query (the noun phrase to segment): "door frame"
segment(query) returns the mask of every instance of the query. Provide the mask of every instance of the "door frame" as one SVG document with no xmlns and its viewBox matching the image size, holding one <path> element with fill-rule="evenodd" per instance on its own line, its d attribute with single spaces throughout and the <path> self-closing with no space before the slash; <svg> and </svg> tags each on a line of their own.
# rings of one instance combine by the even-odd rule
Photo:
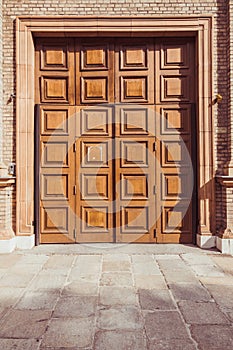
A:
<svg viewBox="0 0 233 350">
<path fill-rule="evenodd" d="M 16 18 L 16 235 L 27 236 L 34 234 L 34 199 L 35 194 L 34 183 L 34 161 L 36 152 L 34 146 L 34 112 L 35 54 L 34 37 L 59 37 L 69 36 L 92 37 L 113 37 L 117 36 L 138 37 L 172 37 L 181 36 L 186 37 L 190 36 L 196 38 L 197 86 L 197 189 L 198 207 L 197 218 L 198 224 L 196 234 L 207 236 L 215 235 L 215 224 L 214 167 L 213 127 L 212 86 L 212 16 L 168 17 L 102 17 L 87 16 L 83 17 L 67 17 L 59 16 L 37 17 L 24 16 Z"/>
</svg>

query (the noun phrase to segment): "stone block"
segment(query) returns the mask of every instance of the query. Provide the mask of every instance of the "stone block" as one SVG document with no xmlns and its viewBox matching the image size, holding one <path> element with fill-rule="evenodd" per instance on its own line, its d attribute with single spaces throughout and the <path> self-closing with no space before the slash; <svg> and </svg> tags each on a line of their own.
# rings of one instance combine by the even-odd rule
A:
<svg viewBox="0 0 233 350">
<path fill-rule="evenodd" d="M 136 331 L 143 328 L 143 321 L 139 308 L 137 308 L 133 306 L 125 306 L 120 308 L 116 308 L 104 309 L 100 310 L 98 319 L 97 320 L 97 324 L 100 329 L 107 330 L 134 330 Z"/>
<path fill-rule="evenodd" d="M 145 334 L 140 330 L 134 331 L 136 332 L 122 331 L 117 330 L 113 331 L 100 331 L 96 333 L 94 341 L 94 345 L 93 349 L 100 350 L 110 350 L 108 349 L 115 350 L 123 349 L 132 350 L 141 350 L 146 349 L 146 341 Z"/>
<path fill-rule="evenodd" d="M 91 348 L 93 340 L 94 332 L 94 317 L 90 317 L 88 318 L 80 318 L 52 319 L 46 332 L 42 342 L 42 347 L 68 348 L 72 347 L 79 348 L 87 348 L 87 347 Z"/>
<path fill-rule="evenodd" d="M 153 311 L 158 310 L 171 310 L 176 308 L 170 294 L 168 290 L 151 289 L 149 290 L 143 289 L 139 289 L 138 291 L 139 297 L 139 301 L 140 305 L 143 310 L 149 310 Z"/>
<path fill-rule="evenodd" d="M 197 302 L 207 301 L 211 301 L 211 296 L 207 290 L 199 283 L 172 283 L 170 284 L 169 285 L 170 289 L 174 297 L 177 301 L 186 300 L 199 301 Z"/>
<path fill-rule="evenodd" d="M 222 325 L 194 325 L 190 328 L 192 336 L 198 344 L 198 348 L 201 350 L 205 350 L 209 349 L 214 350 L 232 350 L 233 339 L 233 335 L 232 328 L 228 326 Z"/>
<path fill-rule="evenodd" d="M 229 320 L 226 317 L 220 310 L 216 304 L 217 303 L 211 302 L 202 302 L 200 303 L 192 301 L 182 301 L 178 303 L 180 310 L 185 320 L 188 324 L 229 324 Z"/>
<path fill-rule="evenodd" d="M 109 286 L 103 286 L 99 288 L 99 300 L 101 305 L 110 305 L 108 306 L 114 305 L 112 306 L 119 305 L 138 305 L 138 298 L 135 289 L 130 287 Z"/>
<path fill-rule="evenodd" d="M 28 339 L 32 338 L 39 339 L 44 333 L 49 322 L 51 315 L 50 311 L 26 310 L 16 310 L 12 309 L 0 322 L 0 338 L 19 338 Z"/>
<path fill-rule="evenodd" d="M 80 318 L 92 316 L 95 314 L 95 313 L 97 305 L 97 297 L 93 296 L 74 296 L 70 297 L 64 296 L 59 299 L 59 300 L 55 308 L 53 315 L 54 318 L 66 317 L 73 318 L 71 317 Z"/>
</svg>

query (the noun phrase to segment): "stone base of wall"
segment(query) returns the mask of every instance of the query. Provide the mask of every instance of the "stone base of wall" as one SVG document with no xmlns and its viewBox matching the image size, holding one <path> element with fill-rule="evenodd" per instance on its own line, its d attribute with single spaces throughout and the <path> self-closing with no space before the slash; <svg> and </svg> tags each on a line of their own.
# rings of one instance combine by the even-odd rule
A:
<svg viewBox="0 0 233 350">
<path fill-rule="evenodd" d="M 16 236 L 10 239 L 4 240 L 0 240 L 0 254 L 9 253 L 15 250 L 16 249 L 22 249 L 22 250 L 26 249 L 30 249 L 34 247 L 35 245 L 35 236 L 33 235 L 29 236 Z"/>
<path fill-rule="evenodd" d="M 208 249 L 216 247 L 216 236 L 209 236 L 201 235 L 197 234 L 197 246 L 204 249 Z"/>
<path fill-rule="evenodd" d="M 227 238 L 217 237 L 216 241 L 216 245 L 217 249 L 218 249 L 224 254 L 228 254 L 233 256 L 233 239 L 231 238 Z"/>
</svg>

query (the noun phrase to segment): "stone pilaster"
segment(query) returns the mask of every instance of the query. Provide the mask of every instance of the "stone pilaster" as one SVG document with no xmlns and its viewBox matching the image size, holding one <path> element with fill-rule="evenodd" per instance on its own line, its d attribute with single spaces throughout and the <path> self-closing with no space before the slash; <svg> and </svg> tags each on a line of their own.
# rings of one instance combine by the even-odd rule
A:
<svg viewBox="0 0 233 350">
<path fill-rule="evenodd" d="M 233 0 L 228 0 L 228 48 L 227 52 L 228 68 L 229 66 L 228 73 L 228 114 L 229 118 L 228 137 L 229 151 L 229 161 L 225 168 L 225 175 L 221 176 L 219 175 L 217 179 L 221 185 L 222 189 L 222 206 L 225 206 L 224 211 L 222 219 L 223 223 L 222 229 L 218 234 L 217 240 L 216 244 L 218 249 L 224 253 L 233 255 L 233 29 L 232 25 L 233 21 Z"/>
</svg>

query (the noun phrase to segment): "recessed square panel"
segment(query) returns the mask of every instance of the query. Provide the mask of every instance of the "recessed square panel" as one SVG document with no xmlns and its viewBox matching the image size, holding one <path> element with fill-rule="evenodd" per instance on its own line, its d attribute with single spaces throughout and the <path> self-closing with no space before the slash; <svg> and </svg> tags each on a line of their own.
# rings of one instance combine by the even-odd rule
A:
<svg viewBox="0 0 233 350">
<path fill-rule="evenodd" d="M 177 134 L 175 135 L 182 134 L 189 134 L 190 132 L 190 123 L 191 121 L 190 108 L 186 107 L 182 108 L 176 107 L 177 108 L 170 107 L 172 108 L 161 108 L 161 133 L 164 134 Z"/>
<path fill-rule="evenodd" d="M 122 206 L 120 216 L 121 214 L 121 227 L 122 233 L 144 233 L 148 232 L 149 227 L 148 214 L 148 208 L 146 207 L 138 207 L 134 206 L 136 207 L 123 207 Z"/>
<path fill-rule="evenodd" d="M 109 188 L 108 174 L 82 174 L 81 177 L 82 177 L 81 181 L 82 185 L 81 190 L 81 198 L 84 199 L 108 199 L 108 186 Z"/>
<path fill-rule="evenodd" d="M 188 101 L 190 96 L 189 89 L 190 89 L 189 82 L 189 77 L 187 76 L 183 76 L 179 75 L 181 76 L 161 76 L 161 100 L 164 101 Z"/>
<path fill-rule="evenodd" d="M 138 165 L 140 167 L 148 167 L 148 142 L 146 141 L 137 141 L 139 142 L 133 141 L 123 141 L 122 139 L 121 144 L 121 166 L 124 167 L 134 167 Z"/>
<path fill-rule="evenodd" d="M 94 206 L 96 207 L 83 207 L 81 208 L 82 230 L 83 233 L 89 233 L 93 232 L 97 233 L 106 232 L 109 230 L 108 223 L 108 207 L 98 207 Z"/>
<path fill-rule="evenodd" d="M 43 109 L 42 112 L 41 127 L 41 131 L 42 135 L 52 135 L 50 134 L 57 135 L 67 135 L 68 133 L 68 109 L 56 110 L 58 109 Z"/>
<path fill-rule="evenodd" d="M 43 45 L 43 47 L 41 51 L 41 70 L 67 70 L 68 68 L 67 49 L 67 45 L 63 45 L 59 46 L 55 45 Z"/>
<path fill-rule="evenodd" d="M 86 103 L 90 102 L 106 102 L 108 99 L 107 94 L 107 77 L 99 78 L 92 77 L 88 78 L 81 78 L 82 82 L 81 87 L 82 85 L 82 92 L 81 94 L 82 98 L 82 102 Z"/>
<path fill-rule="evenodd" d="M 187 166 L 191 166 L 191 160 L 187 146 L 187 142 L 175 141 L 163 141 L 162 144 L 162 166 L 167 167 L 176 167 Z"/>
<path fill-rule="evenodd" d="M 107 47 L 99 46 L 87 46 L 81 49 L 81 70 L 100 70 L 107 69 L 108 67 L 108 52 Z"/>
<path fill-rule="evenodd" d="M 42 102 L 62 102 L 67 103 L 68 101 L 68 77 L 42 77 L 41 80 L 41 94 Z"/>
<path fill-rule="evenodd" d="M 122 200 L 128 200 L 132 199 L 137 200 L 143 199 L 144 200 L 148 198 L 148 186 L 147 175 L 141 174 L 122 174 L 121 185 L 121 194 Z"/>
<path fill-rule="evenodd" d="M 109 154 L 108 149 L 109 145 L 107 141 L 99 142 L 93 142 L 83 141 L 82 144 L 81 151 L 82 149 L 81 158 L 81 166 L 84 167 L 108 167 L 108 156 L 109 158 L 108 152 Z"/>
<path fill-rule="evenodd" d="M 162 233 L 179 233 L 182 231 L 183 227 L 183 221 L 184 215 L 185 213 L 183 209 L 178 207 L 167 207 L 167 206 L 162 209 Z"/>
<path fill-rule="evenodd" d="M 137 46 L 126 46 L 121 49 L 120 54 L 120 68 L 123 69 L 147 69 L 147 50 L 145 47 Z"/>
<path fill-rule="evenodd" d="M 111 117 L 111 110 L 109 109 L 95 108 L 97 109 L 90 109 L 86 108 L 88 109 L 83 109 L 80 114 L 81 122 L 81 135 L 89 135 L 106 136 L 110 136 L 112 124 Z"/>
<path fill-rule="evenodd" d="M 192 181 L 191 174 L 186 173 L 182 172 L 181 174 L 171 174 L 169 173 L 161 174 L 162 192 L 162 199 L 165 200 L 170 200 L 187 199 L 189 198 L 192 190 Z"/>
<path fill-rule="evenodd" d="M 68 199 L 68 174 L 57 174 L 59 175 L 53 174 L 43 174 L 41 180 L 42 199 L 59 200 L 64 199 Z"/>
<path fill-rule="evenodd" d="M 122 108 L 121 111 L 121 122 L 120 120 L 121 126 L 121 134 L 124 135 L 144 135 L 149 133 L 148 130 L 149 123 L 148 120 L 148 111 L 145 107 L 145 109 L 139 108 Z"/>
<path fill-rule="evenodd" d="M 161 68 L 168 69 L 182 69 L 186 68 L 187 69 L 189 65 L 188 58 L 189 45 L 188 43 L 186 44 L 164 44 L 162 45 L 161 54 Z"/>
<path fill-rule="evenodd" d="M 148 85 L 147 77 L 121 77 L 121 101 L 124 102 L 130 102 L 137 101 L 146 102 L 148 97 L 148 91 L 147 93 Z"/>
<path fill-rule="evenodd" d="M 42 208 L 41 216 L 42 232 L 43 233 L 54 233 L 60 231 L 61 233 L 65 233 L 68 234 L 68 229 L 69 219 L 68 215 L 70 210 L 66 207 L 58 207 L 54 206 L 52 207 L 46 207 Z"/>
<path fill-rule="evenodd" d="M 43 142 L 42 145 L 42 166 L 47 167 L 56 167 L 60 168 L 61 167 L 68 166 L 68 143 L 66 142 Z"/>
</svg>

